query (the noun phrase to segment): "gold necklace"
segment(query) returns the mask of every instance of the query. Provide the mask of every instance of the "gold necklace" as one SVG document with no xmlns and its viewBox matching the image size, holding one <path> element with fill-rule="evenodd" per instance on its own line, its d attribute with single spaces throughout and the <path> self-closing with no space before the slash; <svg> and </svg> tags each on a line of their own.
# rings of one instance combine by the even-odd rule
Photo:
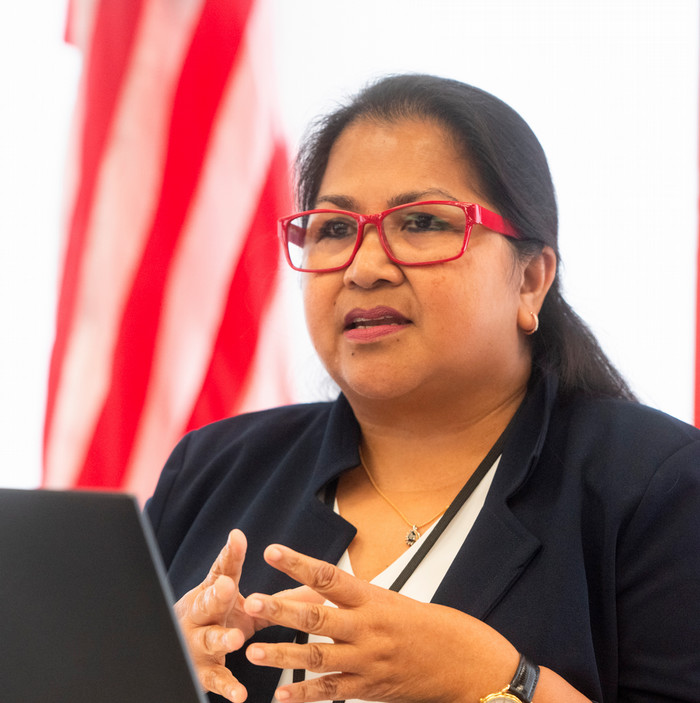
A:
<svg viewBox="0 0 700 703">
<path fill-rule="evenodd" d="M 378 486 L 375 481 L 364 459 L 361 448 L 358 446 L 361 465 L 365 472 L 371 484 L 380 497 L 384 499 L 404 521 L 411 529 L 407 533 L 405 539 L 406 544 L 410 547 L 419 539 L 421 535 L 420 530 L 427 526 L 442 515 L 446 511 L 449 506 L 447 506 L 421 525 L 417 525 L 408 519 L 404 513 L 386 495 Z"/>
</svg>

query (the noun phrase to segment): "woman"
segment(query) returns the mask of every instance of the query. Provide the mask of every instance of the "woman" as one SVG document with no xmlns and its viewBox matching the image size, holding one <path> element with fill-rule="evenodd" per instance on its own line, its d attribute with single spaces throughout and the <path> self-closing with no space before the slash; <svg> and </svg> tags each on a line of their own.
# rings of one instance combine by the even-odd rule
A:
<svg viewBox="0 0 700 703">
<path fill-rule="evenodd" d="M 298 160 L 298 197 L 303 214 L 280 221 L 288 259 L 301 273 L 307 322 L 317 353 L 342 392 L 337 401 L 271 410 L 219 422 L 183 438 L 167 464 L 148 510 L 179 602 L 175 605 L 203 687 L 232 701 L 376 700 L 381 701 L 692 701 L 700 696 L 700 488 L 700 432 L 638 404 L 580 320 L 561 298 L 557 274 L 557 214 L 550 174 L 539 143 L 520 117 L 495 97 L 456 81 L 413 75 L 383 79 L 325 120 L 309 138 Z"/>
</svg>

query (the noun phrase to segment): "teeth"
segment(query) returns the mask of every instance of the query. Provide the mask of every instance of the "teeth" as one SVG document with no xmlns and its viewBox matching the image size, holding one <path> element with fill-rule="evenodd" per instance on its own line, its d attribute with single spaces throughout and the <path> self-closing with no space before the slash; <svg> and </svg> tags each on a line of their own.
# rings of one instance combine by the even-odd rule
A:
<svg viewBox="0 0 700 703">
<path fill-rule="evenodd" d="M 353 328 L 363 328 L 385 324 L 393 325 L 395 326 L 399 324 L 393 317 L 386 316 L 378 318 L 356 318 L 353 322 Z"/>
</svg>

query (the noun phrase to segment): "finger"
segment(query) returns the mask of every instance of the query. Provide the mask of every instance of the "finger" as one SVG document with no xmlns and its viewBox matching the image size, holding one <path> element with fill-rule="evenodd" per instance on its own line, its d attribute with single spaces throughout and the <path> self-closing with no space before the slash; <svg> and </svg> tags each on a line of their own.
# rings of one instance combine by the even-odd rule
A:
<svg viewBox="0 0 700 703">
<path fill-rule="evenodd" d="M 228 576 L 220 575 L 212 585 L 198 591 L 192 603 L 189 617 L 196 625 L 207 625 L 223 623 L 239 597 L 239 593 L 236 583 Z"/>
<path fill-rule="evenodd" d="M 220 695 L 233 703 L 243 703 L 247 698 L 247 690 L 232 674 L 225 666 L 212 666 L 211 667 L 203 668 L 198 671 L 200 684 L 204 690 Z"/>
<path fill-rule="evenodd" d="M 332 674 L 277 688 L 274 696 L 282 703 L 298 703 L 328 700 L 334 701 L 339 700 L 348 700 L 359 696 L 360 681 L 358 674 Z"/>
<path fill-rule="evenodd" d="M 245 642 L 245 636 L 243 632 L 236 628 L 229 628 L 214 625 L 196 628 L 192 633 L 190 645 L 196 647 L 195 651 L 198 653 L 198 657 L 204 656 L 218 659 L 223 657 L 230 652 L 235 651 L 241 648 Z"/>
<path fill-rule="evenodd" d="M 251 663 L 258 665 L 286 669 L 301 669 L 318 673 L 335 672 L 342 670 L 344 672 L 353 672 L 358 670 L 353 655 L 352 647 L 345 645 L 340 645 L 314 642 L 307 644 L 282 643 L 278 644 L 254 643 L 246 651 L 246 656 Z"/>
<path fill-rule="evenodd" d="M 336 607 L 294 601 L 276 596 L 269 596 L 261 594 L 253 594 L 245 599 L 244 609 L 250 616 L 263 619 L 269 622 L 288 627 L 312 634 L 324 635 L 338 641 L 348 641 L 356 632 L 357 627 L 354 616 L 346 611 L 341 611 Z"/>
<path fill-rule="evenodd" d="M 234 528 L 229 534 L 226 543 L 220 552 L 205 579 L 203 583 L 205 587 L 212 585 L 220 575 L 226 575 L 230 577 L 237 583 L 239 583 L 247 548 L 247 541 L 242 531 Z"/>
<path fill-rule="evenodd" d="M 280 545 L 270 545 L 264 552 L 265 559 L 270 565 L 310 588 L 335 604 L 344 607 L 356 607 L 369 600 L 369 591 L 371 587 L 366 583 L 328 563 L 302 554 L 291 549 Z"/>
<path fill-rule="evenodd" d="M 308 586 L 300 586 L 298 587 L 284 590 L 273 594 L 277 597 L 280 597 L 301 602 L 323 604 L 326 599 Z"/>
</svg>

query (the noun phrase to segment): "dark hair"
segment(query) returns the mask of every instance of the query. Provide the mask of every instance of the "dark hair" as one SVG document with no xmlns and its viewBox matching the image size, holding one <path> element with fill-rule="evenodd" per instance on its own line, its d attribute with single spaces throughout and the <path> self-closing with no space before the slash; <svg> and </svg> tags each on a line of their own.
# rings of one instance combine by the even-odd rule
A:
<svg viewBox="0 0 700 703">
<path fill-rule="evenodd" d="M 558 257 L 558 219 L 555 193 L 545 154 L 534 133 L 518 113 L 493 95 L 459 81 L 427 75 L 409 74 L 383 78 L 364 89 L 349 103 L 317 122 L 305 137 L 296 162 L 296 185 L 298 204 L 301 210 L 313 208 L 333 145 L 345 128 L 360 120 L 375 120 L 383 123 L 415 118 L 435 121 L 445 127 L 456 141 L 480 182 L 476 184 L 480 193 L 504 216 L 514 224 L 523 239 L 510 241 L 521 256 L 526 258 L 541 251 L 543 244 L 552 247 Z M 533 367 L 555 373 L 564 395 L 580 391 L 591 396 L 635 399 L 628 385 L 604 353 L 590 330 L 562 297 L 557 274 L 540 312 L 540 329 L 532 338 Z"/>
</svg>

